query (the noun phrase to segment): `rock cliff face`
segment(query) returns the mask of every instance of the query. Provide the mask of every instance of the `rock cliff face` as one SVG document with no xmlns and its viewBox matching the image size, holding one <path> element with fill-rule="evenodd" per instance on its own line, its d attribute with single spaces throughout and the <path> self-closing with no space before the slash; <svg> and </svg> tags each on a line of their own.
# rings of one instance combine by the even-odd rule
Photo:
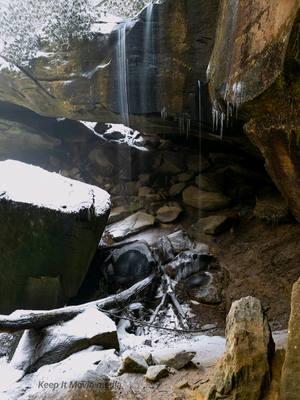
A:
<svg viewBox="0 0 300 400">
<path fill-rule="evenodd" d="M 124 122 L 124 107 L 128 109 L 131 126 L 158 125 L 171 129 L 160 118 L 162 109 L 164 116 L 171 115 L 181 119 L 181 125 L 190 124 L 189 119 L 199 120 L 199 104 L 198 81 L 206 82 L 206 71 L 214 41 L 219 0 L 213 0 L 209 2 L 189 0 L 168 0 L 162 4 L 155 4 L 149 9 L 144 10 L 135 20 L 117 25 L 111 33 L 94 33 L 94 39 L 86 42 L 74 42 L 68 51 L 54 51 L 46 44 L 26 68 L 0 69 L 0 99 L 27 107 L 42 115 L 105 122 Z M 122 86 L 126 85 L 126 94 L 122 93 Z M 143 120 L 142 115 L 148 115 L 147 122 Z"/>
<path fill-rule="evenodd" d="M 295 217 L 300 220 L 300 178 L 299 137 L 300 121 L 299 117 L 300 99 L 300 84 L 299 31 L 300 27 L 299 4 L 298 0 L 278 0 L 271 2 L 254 0 L 248 1 L 235 1 L 227 0 L 222 3 L 219 18 L 215 45 L 209 68 L 210 82 L 210 91 L 213 102 L 220 115 L 225 114 L 227 109 L 238 108 L 246 123 L 245 131 L 264 156 L 267 170 L 283 195 L 288 201 L 290 207 Z"/>
</svg>

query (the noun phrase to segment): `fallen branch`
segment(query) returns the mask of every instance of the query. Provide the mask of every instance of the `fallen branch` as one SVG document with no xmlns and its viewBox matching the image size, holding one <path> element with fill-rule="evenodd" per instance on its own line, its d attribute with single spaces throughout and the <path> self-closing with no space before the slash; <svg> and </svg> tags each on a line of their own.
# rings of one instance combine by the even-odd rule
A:
<svg viewBox="0 0 300 400">
<path fill-rule="evenodd" d="M 115 295 L 102 299 L 76 306 L 71 306 L 47 311 L 29 310 L 19 310 L 7 316 L 5 315 L 0 315 L 0 332 L 6 332 L 10 333 L 26 329 L 41 329 L 47 326 L 70 320 L 86 310 L 88 307 L 96 307 L 100 310 L 108 310 L 131 302 L 140 296 L 142 296 L 146 289 L 150 288 L 155 278 L 155 274 L 153 274 L 129 288 Z"/>
</svg>

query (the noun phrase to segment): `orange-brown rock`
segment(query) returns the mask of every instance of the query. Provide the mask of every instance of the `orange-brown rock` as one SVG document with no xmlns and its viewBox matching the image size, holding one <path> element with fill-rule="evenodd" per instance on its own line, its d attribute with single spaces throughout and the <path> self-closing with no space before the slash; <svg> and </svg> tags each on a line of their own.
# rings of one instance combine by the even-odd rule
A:
<svg viewBox="0 0 300 400">
<path fill-rule="evenodd" d="M 239 109 L 239 116 L 247 122 L 245 130 L 251 140 L 260 150 L 265 159 L 267 169 L 273 180 L 287 201 L 295 217 L 300 221 L 300 154 L 299 150 L 300 128 L 300 43 L 299 39 L 300 31 L 300 6 L 298 0 L 275 0 L 271 2 L 265 0 L 235 1 L 223 0 L 220 12 L 216 41 L 209 68 L 210 82 L 210 92 L 215 105 L 221 112 L 226 113 L 227 106 Z"/>
<path fill-rule="evenodd" d="M 252 297 L 245 297 L 238 301 L 234 302 L 227 317 L 226 326 L 226 350 L 224 355 L 217 366 L 208 398 L 210 400 L 215 400 L 223 398 L 230 400 L 260 400 L 268 388 L 271 378 L 271 370 L 270 361 L 274 351 L 274 344 L 268 323 L 259 300 Z"/>
</svg>

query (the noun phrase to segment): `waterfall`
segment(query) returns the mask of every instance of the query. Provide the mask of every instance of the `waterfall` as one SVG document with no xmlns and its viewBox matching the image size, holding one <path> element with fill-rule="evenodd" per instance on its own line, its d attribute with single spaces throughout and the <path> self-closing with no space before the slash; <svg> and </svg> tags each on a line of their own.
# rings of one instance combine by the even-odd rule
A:
<svg viewBox="0 0 300 400">
<path fill-rule="evenodd" d="M 149 79 L 149 75 L 147 66 L 149 67 L 150 64 L 152 64 L 153 50 L 153 38 L 152 25 L 153 7 L 153 3 L 152 3 L 147 6 L 145 20 L 144 38 L 143 49 L 144 53 L 143 62 L 144 65 L 143 70 L 143 74 L 141 82 L 142 83 L 141 88 L 141 95 L 143 112 L 146 113 L 147 111 L 147 97 L 149 93 L 150 89 L 149 84 L 150 80 Z"/>
<path fill-rule="evenodd" d="M 118 86 L 118 93 L 119 109 L 122 116 L 122 121 L 124 125 L 129 126 L 129 116 L 128 93 L 127 70 L 128 70 L 127 65 L 126 40 L 126 33 L 127 25 L 125 21 L 118 30 L 117 56 L 117 64 Z"/>
</svg>

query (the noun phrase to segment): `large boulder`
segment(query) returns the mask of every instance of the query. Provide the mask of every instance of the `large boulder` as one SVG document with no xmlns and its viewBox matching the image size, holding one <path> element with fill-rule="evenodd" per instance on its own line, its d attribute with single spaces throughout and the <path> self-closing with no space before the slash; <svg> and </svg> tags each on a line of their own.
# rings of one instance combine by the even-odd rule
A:
<svg viewBox="0 0 300 400">
<path fill-rule="evenodd" d="M 0 234 L 0 278 L 0 313 L 8 313 L 18 308 L 33 308 L 40 309 L 57 307 L 63 305 L 76 294 L 85 276 L 100 239 L 106 223 L 110 209 L 110 197 L 108 193 L 99 188 L 66 178 L 58 174 L 48 172 L 38 167 L 11 160 L 0 162 L 0 217 L 1 221 Z"/>
<path fill-rule="evenodd" d="M 291 305 L 291 312 L 288 331 L 289 333 L 285 360 L 282 372 L 281 389 L 281 400 L 295 400 L 299 398 L 300 388 L 300 317 L 299 313 L 300 301 L 300 279 L 293 285 Z"/>
<path fill-rule="evenodd" d="M 120 98 L 120 59 L 118 39 L 122 36 L 126 47 L 128 103 L 130 116 L 130 125 L 141 126 L 147 125 L 147 129 L 165 130 L 171 133 L 175 130 L 186 129 L 191 119 L 195 120 L 198 128 L 199 107 L 194 105 L 199 102 L 198 86 L 197 81 L 206 82 L 206 71 L 214 40 L 219 0 L 212 0 L 208 3 L 204 0 L 168 0 L 159 4 L 153 4 L 151 15 L 146 8 L 134 20 L 127 23 L 125 28 L 123 24 L 117 24 L 111 32 L 104 32 L 101 25 L 93 32 L 93 36 L 90 40 L 74 41 L 68 48 L 60 51 L 45 43 L 35 56 L 21 67 L 8 68 L 8 63 L 0 58 L 0 99 L 27 107 L 42 115 L 66 117 L 77 120 L 124 123 Z M 180 115 L 180 122 L 170 125 L 161 118 L 161 110 L 164 117 Z M 141 115 L 149 116 L 146 122 Z M 210 109 L 208 115 L 210 120 Z"/>
<path fill-rule="evenodd" d="M 265 160 L 267 170 L 283 196 L 287 199 L 290 207 L 295 217 L 300 221 L 300 172 L 299 167 L 300 157 L 298 149 L 300 122 L 299 116 L 300 100 L 300 61 L 299 54 L 300 6 L 298 0 L 277 0 L 270 2 L 266 0 L 254 0 L 250 3 L 245 1 L 233 2 L 229 0 L 224 0 L 221 5 L 215 44 L 209 67 L 210 93 L 214 104 L 216 117 L 221 121 L 229 114 L 235 114 L 237 108 L 239 117 L 247 122 L 245 130 L 251 140 L 260 150 Z"/>
<path fill-rule="evenodd" d="M 229 399 L 250 400 L 260 400 L 268 387 L 271 377 L 271 367 L 270 363 L 274 350 L 274 344 L 268 323 L 259 300 L 252 297 L 247 297 L 233 303 L 230 311 L 227 317 L 226 330 L 226 350 L 224 355 L 217 366 L 209 396 L 209 400 L 213 400 L 225 397 Z"/>
</svg>

